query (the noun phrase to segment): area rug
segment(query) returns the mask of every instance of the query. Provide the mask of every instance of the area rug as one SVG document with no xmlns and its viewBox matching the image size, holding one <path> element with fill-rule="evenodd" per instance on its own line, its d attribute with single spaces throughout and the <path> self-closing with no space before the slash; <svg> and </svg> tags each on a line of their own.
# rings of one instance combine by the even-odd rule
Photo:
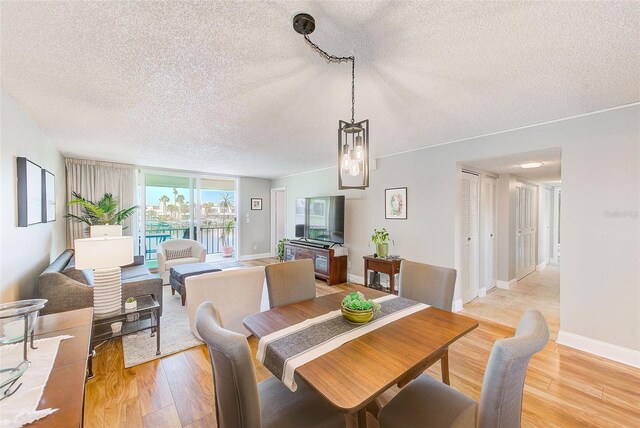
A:
<svg viewBox="0 0 640 428">
<path fill-rule="evenodd" d="M 197 346 L 203 343 L 193 335 L 189 323 L 187 307 L 181 305 L 180 295 L 171 296 L 171 287 L 165 286 L 163 290 L 163 314 L 161 318 L 161 355 L 156 357 L 156 338 L 150 336 L 150 330 L 146 330 L 133 335 L 129 335 L 122 338 L 125 369 L 136 365 L 179 352 L 186 349 Z"/>
</svg>

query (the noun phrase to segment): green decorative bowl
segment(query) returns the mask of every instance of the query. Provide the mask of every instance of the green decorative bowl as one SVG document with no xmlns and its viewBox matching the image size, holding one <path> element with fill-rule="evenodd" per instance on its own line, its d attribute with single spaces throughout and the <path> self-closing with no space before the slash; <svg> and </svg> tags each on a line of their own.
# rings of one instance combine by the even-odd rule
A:
<svg viewBox="0 0 640 428">
<path fill-rule="evenodd" d="M 368 310 L 354 310 L 343 307 L 341 307 L 342 316 L 348 321 L 355 324 L 363 324 L 369 322 L 372 318 L 374 314 L 373 308 Z"/>
</svg>

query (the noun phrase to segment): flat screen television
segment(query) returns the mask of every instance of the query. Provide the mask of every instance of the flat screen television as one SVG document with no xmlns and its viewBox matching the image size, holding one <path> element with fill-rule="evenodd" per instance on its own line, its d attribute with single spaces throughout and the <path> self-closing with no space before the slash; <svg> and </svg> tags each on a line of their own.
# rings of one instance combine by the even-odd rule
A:
<svg viewBox="0 0 640 428">
<path fill-rule="evenodd" d="M 345 196 L 321 196 L 319 197 L 300 198 L 296 200 L 296 221 L 295 234 L 297 238 L 301 238 L 318 241 L 322 241 L 343 244 L 344 242 L 344 220 Z"/>
</svg>

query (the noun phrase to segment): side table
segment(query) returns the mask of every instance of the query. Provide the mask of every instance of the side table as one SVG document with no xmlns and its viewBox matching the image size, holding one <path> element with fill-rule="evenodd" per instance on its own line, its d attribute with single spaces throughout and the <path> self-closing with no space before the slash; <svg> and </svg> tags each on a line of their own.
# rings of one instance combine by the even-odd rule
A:
<svg viewBox="0 0 640 428">
<path fill-rule="evenodd" d="M 368 288 L 368 270 L 370 270 L 382 273 L 388 274 L 390 278 L 389 283 L 390 293 L 397 294 L 397 290 L 395 288 L 395 274 L 399 273 L 401 261 L 404 259 L 398 258 L 388 258 L 374 257 L 373 255 L 363 256 L 364 262 L 364 286 Z"/>
<path fill-rule="evenodd" d="M 111 339 L 135 333 L 145 330 L 151 330 L 151 337 L 156 336 L 157 348 L 156 355 L 160 355 L 160 305 L 152 295 L 144 295 L 136 297 L 137 305 L 136 309 L 125 311 L 123 305 L 120 311 L 112 312 L 108 314 L 94 315 L 92 327 L 92 334 L 88 366 L 88 379 L 93 378 L 92 364 L 92 360 L 95 353 L 95 345 Z M 122 322 L 121 330 L 117 332 L 112 331 L 111 323 Z M 138 314 L 138 319 L 134 321 L 127 321 L 127 315 Z"/>
</svg>

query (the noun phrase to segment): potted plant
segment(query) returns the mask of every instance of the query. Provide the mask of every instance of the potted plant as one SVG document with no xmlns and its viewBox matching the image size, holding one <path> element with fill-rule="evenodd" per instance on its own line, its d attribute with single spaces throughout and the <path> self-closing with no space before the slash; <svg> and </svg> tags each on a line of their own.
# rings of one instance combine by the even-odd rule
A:
<svg viewBox="0 0 640 428">
<path fill-rule="evenodd" d="M 221 236 L 222 244 L 222 253 L 223 257 L 231 257 L 233 254 L 233 246 L 229 244 L 229 238 L 233 233 L 235 226 L 235 221 L 232 219 L 226 221 L 223 225 Z"/>
<path fill-rule="evenodd" d="M 69 213 L 65 216 L 75 222 L 87 224 L 90 228 L 90 236 L 116 236 L 122 234 L 122 222 L 133 214 L 139 206 L 135 206 L 118 211 L 118 202 L 111 193 L 107 193 L 99 200 L 95 202 L 86 199 L 76 192 L 72 192 L 73 199 L 68 204 L 69 206 L 78 205 L 81 207 L 81 214 L 77 215 Z"/>
<path fill-rule="evenodd" d="M 278 241 L 276 249 L 276 255 L 277 259 L 281 262 L 284 261 L 285 255 L 285 243 L 289 240 L 285 239 L 282 239 Z"/>
<path fill-rule="evenodd" d="M 385 228 L 379 230 L 374 228 L 374 232 L 371 237 L 371 241 L 376 245 L 376 252 L 378 256 L 384 258 L 388 256 L 388 243 L 389 241 L 393 242 L 393 240 L 390 240 L 389 235 Z"/>
<path fill-rule="evenodd" d="M 230 245 L 230 238 L 234 232 L 235 224 L 235 218 L 230 216 L 233 206 L 230 193 L 226 193 L 221 196 L 219 204 L 219 209 L 223 215 L 222 222 L 222 229 L 220 235 L 220 239 L 222 246 L 222 253 L 223 257 L 231 257 L 233 254 L 233 245 Z"/>
<path fill-rule="evenodd" d="M 345 296 L 341 303 L 341 309 L 342 315 L 347 321 L 358 324 L 362 324 L 371 320 L 375 312 L 380 311 L 380 305 L 372 299 L 366 299 L 364 295 L 360 292 L 352 292 Z"/>
<path fill-rule="evenodd" d="M 137 302 L 135 298 L 134 297 L 131 297 L 127 298 L 124 305 L 125 307 L 125 311 L 133 310 L 137 309 Z"/>
</svg>

